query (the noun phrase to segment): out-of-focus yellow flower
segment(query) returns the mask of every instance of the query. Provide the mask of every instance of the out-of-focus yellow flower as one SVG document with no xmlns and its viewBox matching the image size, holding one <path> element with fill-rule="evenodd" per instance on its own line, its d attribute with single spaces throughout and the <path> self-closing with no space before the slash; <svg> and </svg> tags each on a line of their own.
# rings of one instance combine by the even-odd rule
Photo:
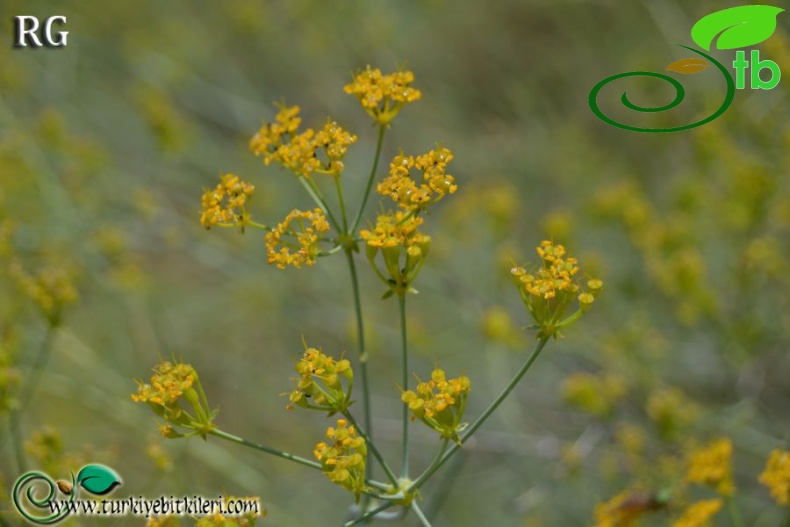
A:
<svg viewBox="0 0 790 527">
<path fill-rule="evenodd" d="M 723 503 L 723 499 L 711 499 L 696 502 L 686 508 L 680 518 L 673 522 L 672 527 L 706 527 L 710 525 L 711 518 L 722 508 Z"/>
<path fill-rule="evenodd" d="M 652 511 L 658 510 L 666 506 L 669 498 L 640 491 L 625 491 L 606 501 L 596 505 L 594 513 L 596 523 L 593 527 L 634 527 L 642 516 Z"/>
<path fill-rule="evenodd" d="M 445 372 L 437 368 L 432 372 L 430 381 L 418 383 L 414 391 L 407 390 L 402 393 L 402 401 L 407 404 L 412 414 L 412 419 L 417 418 L 439 433 L 441 437 L 460 442 L 458 434 L 465 408 L 468 394 L 471 388 L 470 380 L 464 375 L 454 379 L 446 379 Z"/>
<path fill-rule="evenodd" d="M 388 196 L 400 206 L 408 210 L 420 209 L 424 210 L 429 204 L 437 202 L 447 194 L 455 193 L 457 189 L 454 177 L 446 172 L 447 165 L 454 157 L 448 148 L 438 148 L 418 157 L 407 156 L 402 153 L 394 157 L 390 165 L 389 176 L 377 185 L 377 192 L 384 196 Z M 422 172 L 422 176 L 416 181 L 410 177 L 412 168 Z"/>
<path fill-rule="evenodd" d="M 600 417 L 605 417 L 611 414 L 615 404 L 626 394 L 627 387 L 624 379 L 618 376 L 610 374 L 602 376 L 579 372 L 569 376 L 562 385 L 563 398 L 569 403 L 593 415 Z"/>
<path fill-rule="evenodd" d="M 649 395 L 647 403 L 647 414 L 656 425 L 662 438 L 666 440 L 672 439 L 685 428 L 696 420 L 700 409 L 690 400 L 685 395 L 680 389 L 673 387 L 659 389 Z"/>
<path fill-rule="evenodd" d="M 221 176 L 221 181 L 215 189 L 205 191 L 202 197 L 201 225 L 207 229 L 216 226 L 228 227 L 239 226 L 243 229 L 250 219 L 247 204 L 254 191 L 254 186 L 243 181 L 237 176 L 233 174 L 226 174 Z"/>
<path fill-rule="evenodd" d="M 419 100 L 422 92 L 410 86 L 414 81 L 414 74 L 409 71 L 403 70 L 384 76 L 379 69 L 374 69 L 369 66 L 365 70 L 356 74 L 352 82 L 344 87 L 345 93 L 356 96 L 364 110 L 380 125 L 388 125 L 399 112 L 405 104 Z"/>
<path fill-rule="evenodd" d="M 38 306 L 50 325 L 56 326 L 60 323 L 63 308 L 68 305 L 76 303 L 79 297 L 75 285 L 75 281 L 78 273 L 75 265 L 63 261 L 47 264 L 34 274 L 29 273 L 18 259 L 13 259 L 9 267 L 9 274 L 14 278 L 24 291 Z"/>
<path fill-rule="evenodd" d="M 766 467 L 759 477 L 759 482 L 766 486 L 770 491 L 771 495 L 779 505 L 785 506 L 790 505 L 790 452 L 776 449 L 770 455 L 767 461 Z"/>
<path fill-rule="evenodd" d="M 332 443 L 319 442 L 314 449 L 314 455 L 319 462 L 321 462 L 323 471 L 331 481 L 354 493 L 357 502 L 361 493 L 368 489 L 365 483 L 365 469 L 367 450 L 364 438 L 358 435 L 354 426 L 349 424 L 346 419 L 338 419 L 336 428 L 329 427 L 325 435 Z"/>
<path fill-rule="evenodd" d="M 721 438 L 704 447 L 691 452 L 685 480 L 690 483 L 696 483 L 710 486 L 723 496 L 732 496 L 734 489 L 731 462 L 733 447 L 732 442 L 727 438 Z"/>
<path fill-rule="evenodd" d="M 264 236 L 267 250 L 269 264 L 273 264 L 283 270 L 288 264 L 298 268 L 304 265 L 313 266 L 320 252 L 318 245 L 322 234 L 329 231 L 330 227 L 324 214 L 321 209 L 317 208 L 311 211 L 304 212 L 295 209 L 288 214 L 285 219 Z"/>
</svg>

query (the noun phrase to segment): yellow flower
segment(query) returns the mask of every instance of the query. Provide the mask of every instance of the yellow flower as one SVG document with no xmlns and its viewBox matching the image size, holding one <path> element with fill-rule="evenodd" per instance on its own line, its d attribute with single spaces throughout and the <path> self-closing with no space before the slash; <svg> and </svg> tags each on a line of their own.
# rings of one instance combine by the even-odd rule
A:
<svg viewBox="0 0 790 527">
<path fill-rule="evenodd" d="M 299 117 L 300 107 L 296 106 L 288 107 L 283 104 L 278 105 L 279 110 L 274 123 L 264 124 L 262 128 L 250 139 L 249 146 L 250 150 L 257 156 L 264 155 L 264 163 L 268 165 L 271 159 L 268 156 L 272 150 L 281 145 L 284 136 L 294 136 L 301 123 L 301 118 Z"/>
<path fill-rule="evenodd" d="M 414 292 L 410 285 L 416 278 L 424 263 L 430 248 L 431 238 L 417 230 L 423 222 L 422 218 L 413 214 L 398 211 L 381 214 L 377 217 L 376 226 L 371 230 L 361 230 L 360 235 L 367 245 L 366 254 L 374 270 L 381 280 L 389 286 L 386 296 L 396 293 L 402 295 L 409 291 Z M 383 256 L 385 272 L 383 273 L 376 264 L 375 258 L 380 251 Z"/>
<path fill-rule="evenodd" d="M 255 155 L 263 157 L 264 164 L 268 165 L 273 161 L 281 164 L 298 176 L 309 178 L 314 172 L 339 176 L 344 167 L 343 160 L 350 145 L 357 141 L 357 137 L 346 131 L 336 122 L 329 119 L 322 130 L 316 131 L 310 127 L 301 133 L 297 133 L 301 120 L 298 116 L 299 106 L 289 107 L 282 106 L 275 123 L 264 125 L 250 141 L 250 149 Z"/>
<path fill-rule="evenodd" d="M 377 185 L 377 192 L 384 196 L 388 196 L 407 210 L 424 209 L 430 204 L 438 201 L 447 194 L 455 193 L 457 189 L 453 176 L 446 173 L 447 164 L 454 158 L 451 152 L 448 148 L 439 148 L 420 156 L 407 156 L 402 153 L 394 157 L 390 165 L 389 176 Z M 413 180 L 410 175 L 412 169 L 422 172 L 421 178 L 417 181 Z"/>
<path fill-rule="evenodd" d="M 407 390 L 402 393 L 402 401 L 407 404 L 412 413 L 412 419 L 418 418 L 439 433 L 441 437 L 451 439 L 456 442 L 460 442 L 458 432 L 466 405 L 467 397 L 471 387 L 469 379 L 465 376 L 447 380 L 444 371 L 437 368 L 432 372 L 430 381 L 419 383 L 414 391 Z"/>
<path fill-rule="evenodd" d="M 18 259 L 14 258 L 9 265 L 9 275 L 14 278 L 28 296 L 40 309 L 44 316 L 52 326 L 56 326 L 60 323 L 63 308 L 68 305 L 76 303 L 79 297 L 74 283 L 78 274 L 76 266 L 66 261 L 48 262 L 35 274 L 29 273 Z"/>
<path fill-rule="evenodd" d="M 404 70 L 384 76 L 379 69 L 373 69 L 369 66 L 364 70 L 355 75 L 352 82 L 344 87 L 345 93 L 356 96 L 365 111 L 381 125 L 389 124 L 399 112 L 405 104 L 419 100 L 421 96 L 421 92 L 409 86 L 414 82 L 414 76 L 412 72 Z"/>
<path fill-rule="evenodd" d="M 724 496 L 732 496 L 734 489 L 731 461 L 733 446 L 729 438 L 721 438 L 700 449 L 693 451 L 690 456 L 686 477 L 686 482 L 708 485 L 714 488 L 720 494 Z"/>
<path fill-rule="evenodd" d="M 368 489 L 365 483 L 365 468 L 367 449 L 364 438 L 358 436 L 355 427 L 349 424 L 346 419 L 338 419 L 336 428 L 329 427 L 325 435 L 332 443 L 319 442 L 314 449 L 314 455 L 319 462 L 321 462 L 323 471 L 331 481 L 354 493 L 357 502 L 361 493 Z"/>
<path fill-rule="evenodd" d="M 594 527 L 629 527 L 636 526 L 639 518 L 649 512 L 665 507 L 669 498 L 637 491 L 624 491 L 607 501 L 596 505 L 594 513 L 596 522 Z"/>
<path fill-rule="evenodd" d="M 161 436 L 169 438 L 184 437 L 170 425 L 194 430 L 190 435 L 199 434 L 203 437 L 214 428 L 213 420 L 218 411 L 211 411 L 197 373 L 190 364 L 163 361 L 154 368 L 150 384 L 138 382 L 137 393 L 131 395 L 132 400 L 136 402 L 147 403 L 155 413 L 167 422 L 160 427 Z M 181 400 L 186 400 L 186 405 L 182 407 Z"/>
<path fill-rule="evenodd" d="M 790 452 L 776 449 L 770 455 L 767 461 L 765 469 L 759 477 L 759 482 L 768 487 L 772 496 L 779 505 L 785 506 L 790 505 Z"/>
<path fill-rule="evenodd" d="M 577 276 L 580 270 L 574 257 L 566 257 L 565 247 L 549 241 L 543 241 L 536 249 L 543 264 L 535 270 L 529 271 L 521 267 L 516 267 L 511 270 L 511 274 L 526 306 L 541 329 L 539 337 L 546 337 L 557 334 L 560 329 L 578 319 L 583 312 L 587 311 L 603 287 L 602 281 L 596 279 L 587 281 L 588 292 L 584 292 Z M 574 300 L 578 300 L 579 309 L 573 314 L 563 319 L 565 312 Z"/>
<path fill-rule="evenodd" d="M 649 396 L 646 408 L 648 415 L 658 428 L 661 437 L 666 440 L 670 440 L 686 427 L 695 421 L 699 412 L 698 408 L 680 389 L 673 387 L 658 389 Z"/>
<path fill-rule="evenodd" d="M 288 214 L 285 219 L 264 236 L 266 244 L 269 264 L 275 264 L 278 268 L 284 269 L 288 264 L 298 268 L 304 265 L 313 266 L 320 252 L 318 245 L 322 234 L 328 231 L 330 227 L 321 209 L 317 208 L 311 211 L 303 212 L 295 209 Z"/>
<path fill-rule="evenodd" d="M 722 507 L 723 503 L 723 499 L 710 499 L 694 503 L 685 510 L 680 518 L 673 522 L 672 527 L 705 527 L 710 525 L 710 520 Z"/>
<path fill-rule="evenodd" d="M 296 389 L 289 394 L 290 401 L 288 408 L 293 408 L 293 404 L 310 409 L 328 411 L 329 415 L 346 410 L 351 403 L 351 396 L 353 384 L 353 372 L 347 358 L 337 361 L 314 348 L 307 348 L 294 368 L 300 376 L 297 380 Z M 341 382 L 341 378 L 345 379 L 348 386 L 345 391 Z"/>
<path fill-rule="evenodd" d="M 216 225 L 225 227 L 236 226 L 241 226 L 242 230 L 250 218 L 247 209 L 247 203 L 254 190 L 254 186 L 243 181 L 237 176 L 233 174 L 226 174 L 221 176 L 221 181 L 215 189 L 205 191 L 201 200 L 202 204 L 201 225 L 207 229 Z"/>
<path fill-rule="evenodd" d="M 567 378 L 562 386 L 563 397 L 569 403 L 593 415 L 600 417 L 605 417 L 611 414 L 615 404 L 626 394 L 626 384 L 623 378 L 613 375 L 598 376 L 587 373 L 575 373 Z"/>
</svg>

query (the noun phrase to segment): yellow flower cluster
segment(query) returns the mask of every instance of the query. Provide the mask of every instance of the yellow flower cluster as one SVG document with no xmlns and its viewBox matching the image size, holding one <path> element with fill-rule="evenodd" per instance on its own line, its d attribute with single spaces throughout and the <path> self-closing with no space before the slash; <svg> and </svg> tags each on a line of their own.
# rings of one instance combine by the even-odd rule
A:
<svg viewBox="0 0 790 527">
<path fill-rule="evenodd" d="M 432 372 L 430 381 L 417 383 L 415 391 L 407 390 L 402 393 L 402 401 L 407 404 L 412 414 L 412 419 L 417 418 L 436 431 L 444 438 L 451 439 L 456 442 L 460 441 L 458 433 L 471 386 L 468 378 L 464 376 L 448 380 L 443 370 L 437 368 Z"/>
<path fill-rule="evenodd" d="M 542 265 L 535 271 L 530 272 L 521 267 L 516 267 L 511 270 L 511 274 L 520 292 L 525 305 L 541 329 L 540 337 L 555 335 L 560 328 L 578 319 L 581 314 L 589 309 L 595 298 L 602 290 L 603 284 L 601 280 L 594 279 L 587 282 L 588 292 L 584 292 L 576 276 L 580 269 L 575 258 L 567 257 L 565 247 L 545 240 L 536 249 L 542 261 Z M 579 307 L 577 312 L 563 320 L 563 315 L 574 299 L 578 299 Z"/>
<path fill-rule="evenodd" d="M 9 275 L 13 277 L 27 295 L 41 310 L 50 325 L 55 326 L 60 323 L 63 307 L 76 303 L 79 297 L 74 282 L 77 275 L 76 269 L 72 266 L 64 263 L 54 264 L 48 264 L 35 274 L 31 274 L 24 268 L 19 260 L 14 259 L 9 266 Z"/>
<path fill-rule="evenodd" d="M 367 449 L 364 438 L 358 436 L 355 427 L 349 424 L 346 419 L 337 419 L 337 428 L 328 427 L 326 436 L 332 443 L 319 442 L 314 449 L 314 455 L 321 464 L 323 471 L 331 481 L 354 493 L 358 502 L 359 495 L 367 489 L 365 482 L 365 468 Z"/>
<path fill-rule="evenodd" d="M 317 208 L 311 211 L 303 212 L 295 209 L 288 214 L 285 219 L 265 235 L 265 240 L 269 264 L 273 264 L 283 270 L 288 264 L 298 268 L 304 265 L 313 266 L 320 252 L 318 245 L 322 234 L 328 231 L 330 227 L 324 214 L 321 209 Z M 293 237 L 293 241 L 287 239 Z"/>
<path fill-rule="evenodd" d="M 661 437 L 666 440 L 673 438 L 696 420 L 699 413 L 699 407 L 683 393 L 683 391 L 675 387 L 660 388 L 649 395 L 646 407 L 647 414 L 655 424 Z"/>
<path fill-rule="evenodd" d="M 790 452 L 777 449 L 770 454 L 765 469 L 759 477 L 759 481 L 769 489 L 772 496 L 779 505 L 785 506 L 790 505 Z"/>
<path fill-rule="evenodd" d="M 454 177 L 446 172 L 447 165 L 454 157 L 448 148 L 439 148 L 419 156 L 407 156 L 402 153 L 394 157 L 390 165 L 389 176 L 377 185 L 377 192 L 384 196 L 388 196 L 407 210 L 424 209 L 430 204 L 438 201 L 447 194 L 455 193 L 457 189 Z M 416 181 L 411 178 L 411 172 L 414 169 L 423 173 L 420 181 Z"/>
<path fill-rule="evenodd" d="M 243 227 L 249 220 L 249 213 L 247 209 L 247 203 L 254 191 L 254 186 L 243 181 L 237 176 L 233 174 L 226 174 L 221 176 L 221 181 L 215 189 L 205 190 L 201 200 L 202 204 L 201 225 L 209 230 L 212 226 L 239 226 Z"/>
<path fill-rule="evenodd" d="M 389 294 L 394 293 L 403 294 L 411 289 L 411 285 L 421 269 L 430 248 L 431 238 L 427 235 L 420 232 L 417 228 L 424 222 L 421 217 L 401 211 L 392 211 L 378 215 L 375 227 L 371 230 L 361 230 L 360 235 L 367 245 L 366 253 L 373 269 L 379 277 L 383 281 L 390 287 Z M 385 273 L 381 272 L 375 262 L 375 258 L 379 251 L 383 254 Z"/>
<path fill-rule="evenodd" d="M 732 496 L 734 489 L 731 462 L 733 447 L 732 442 L 727 438 L 721 438 L 702 448 L 694 451 L 690 455 L 686 478 L 686 482 L 708 485 L 712 487 L 723 496 Z"/>
<path fill-rule="evenodd" d="M 379 69 L 373 69 L 369 67 L 355 75 L 352 82 L 344 87 L 345 93 L 356 96 L 364 110 L 380 125 L 387 125 L 392 121 L 405 104 L 419 100 L 422 92 L 410 86 L 414 81 L 414 76 L 412 72 L 403 70 L 384 76 Z"/>
<path fill-rule="evenodd" d="M 338 177 L 344 168 L 343 160 L 350 145 L 357 141 L 357 137 L 342 128 L 336 122 L 328 120 L 323 129 L 317 131 L 311 128 L 297 134 L 301 119 L 297 116 L 300 110 L 298 106 L 288 107 L 282 106 L 276 117 L 276 123 L 266 124 L 254 135 L 249 144 L 250 149 L 255 155 L 263 157 L 264 164 L 268 165 L 273 161 L 281 164 L 298 176 L 309 178 L 315 173 L 328 174 Z"/>
<path fill-rule="evenodd" d="M 611 374 L 600 376 L 580 372 L 569 376 L 562 385 L 562 393 L 565 401 L 593 415 L 600 417 L 605 417 L 610 415 L 616 403 L 626 394 L 627 387 L 624 378 Z"/>
<path fill-rule="evenodd" d="M 296 365 L 296 372 L 301 376 L 297 379 L 296 388 L 289 395 L 290 403 L 287 408 L 292 409 L 294 404 L 305 408 L 324 411 L 328 411 L 329 415 L 345 411 L 351 403 L 351 395 L 353 383 L 353 373 L 350 363 L 346 358 L 336 361 L 331 357 L 314 348 L 307 348 Z M 347 380 L 348 387 L 345 391 L 340 378 Z"/>
<path fill-rule="evenodd" d="M 167 422 L 159 428 L 163 436 L 169 438 L 184 437 L 174 429 L 172 425 L 194 430 L 194 434 L 199 434 L 203 436 L 214 428 L 212 421 L 217 412 L 209 410 L 208 403 L 197 373 L 191 365 L 183 363 L 175 363 L 168 361 L 163 361 L 153 369 L 154 373 L 151 378 L 150 384 L 138 382 L 137 393 L 131 395 L 132 400 L 136 402 L 147 403 L 157 415 Z M 186 401 L 186 405 L 191 409 L 192 414 L 181 405 L 182 398 Z"/>
<path fill-rule="evenodd" d="M 637 491 L 625 491 L 604 502 L 596 505 L 594 513 L 596 522 L 594 527 L 635 527 L 639 518 L 649 512 L 665 507 L 667 500 L 648 493 Z"/>
<path fill-rule="evenodd" d="M 706 527 L 711 525 L 710 520 L 722 507 L 723 503 L 723 499 L 707 499 L 691 504 L 675 522 L 673 522 L 672 527 Z"/>
</svg>

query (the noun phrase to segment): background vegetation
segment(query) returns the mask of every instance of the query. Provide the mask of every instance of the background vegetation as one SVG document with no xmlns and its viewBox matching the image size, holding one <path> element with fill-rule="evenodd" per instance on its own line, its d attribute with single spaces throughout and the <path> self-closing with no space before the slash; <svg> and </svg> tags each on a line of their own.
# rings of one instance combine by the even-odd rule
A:
<svg viewBox="0 0 790 527">
<path fill-rule="evenodd" d="M 353 72 L 369 64 L 389 72 L 402 64 L 413 70 L 424 99 L 404 109 L 388 133 L 383 156 L 424 152 L 439 143 L 452 149 L 459 192 L 437 207 L 430 224 L 434 247 L 409 308 L 414 370 L 425 377 L 437 360 L 451 374 L 465 373 L 473 380 L 467 416 L 479 414 L 532 345 L 527 316 L 507 273 L 512 264 L 537 260 L 533 247 L 544 237 L 565 244 L 606 287 L 594 310 L 548 350 L 498 414 L 468 446 L 462 465 L 443 469 L 452 478 L 435 525 L 591 525 L 595 504 L 631 487 L 657 491 L 681 480 L 688 445 L 726 436 L 733 440 L 737 502 L 748 526 L 777 526 L 787 516 L 756 481 L 770 451 L 789 440 L 790 220 L 788 81 L 769 92 L 740 91 L 726 115 L 693 131 L 666 135 L 629 133 L 601 123 L 589 110 L 586 94 L 600 78 L 626 70 L 658 71 L 682 56 L 669 42 L 690 43 L 689 30 L 697 19 L 724 6 L 720 2 L 444 1 L 335 3 L 314 1 L 35 2 L 2 0 L 0 31 L 0 212 L 3 218 L 3 270 L 0 276 L 0 398 L 13 397 L 28 378 L 47 325 L 8 269 L 13 258 L 32 273 L 48 263 L 74 274 L 80 300 L 66 308 L 50 360 L 20 425 L 30 447 L 28 463 L 64 476 L 87 461 L 108 463 L 122 475 L 127 495 L 257 494 L 269 511 L 264 526 L 338 524 L 350 500 L 343 491 L 307 469 L 217 440 L 161 440 L 149 411 L 128 397 L 160 357 L 179 356 L 197 368 L 224 430 L 308 455 L 328 424 L 318 415 L 286 411 L 283 396 L 304 339 L 335 354 L 354 349 L 353 314 L 347 272 L 340 258 L 324 259 L 312 268 L 283 271 L 267 266 L 262 234 L 202 229 L 198 222 L 201 190 L 215 185 L 219 172 L 234 172 L 255 185 L 254 215 L 272 221 L 309 202 L 288 172 L 263 165 L 247 149 L 247 139 L 275 113 L 274 100 L 301 105 L 306 126 L 320 126 L 328 114 L 361 138 L 347 157 L 349 201 L 360 195 L 377 138 L 368 118 L 342 89 Z M 396 453 L 399 416 L 397 306 L 380 300 L 382 285 L 362 267 L 363 300 L 372 354 L 377 434 L 385 452 Z M 69 45 L 64 49 L 13 49 L 10 16 L 68 16 Z M 3 418 L 0 434 L 0 515 L 10 525 L 8 490 L 19 473 Z M 701 72 L 699 90 L 674 118 L 687 123 L 723 98 L 723 88 Z M 761 54 L 790 72 L 789 22 L 780 15 L 778 32 L 760 47 Z M 415 426 L 415 463 L 428 462 L 436 447 L 436 436 Z M 669 92 L 636 83 L 646 102 L 665 100 Z M 658 513 L 654 525 L 667 524 L 667 515 Z M 731 525 L 725 513 L 715 525 Z"/>
</svg>

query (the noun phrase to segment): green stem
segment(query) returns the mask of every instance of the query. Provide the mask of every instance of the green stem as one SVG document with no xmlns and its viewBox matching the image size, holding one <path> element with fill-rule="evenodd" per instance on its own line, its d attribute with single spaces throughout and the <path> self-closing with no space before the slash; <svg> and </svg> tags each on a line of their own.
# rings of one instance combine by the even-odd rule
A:
<svg viewBox="0 0 790 527">
<path fill-rule="evenodd" d="M 735 504 L 732 498 L 726 498 L 727 508 L 732 521 L 733 527 L 743 527 L 744 523 L 741 515 L 739 510 Z"/>
<path fill-rule="evenodd" d="M 402 370 L 402 390 L 408 390 L 409 376 L 406 317 L 405 296 L 404 292 L 398 295 L 401 340 Z M 402 403 L 402 443 L 403 447 L 401 465 L 401 478 L 407 478 L 409 471 L 409 409 L 407 404 Z"/>
<path fill-rule="evenodd" d="M 459 443 L 454 443 L 438 462 L 422 475 L 419 482 L 420 486 L 460 448 L 462 443 L 469 439 L 475 432 L 499 406 L 515 387 L 524 375 L 530 368 L 541 352 L 548 340 L 548 336 L 538 340 L 531 354 L 510 382 L 500 394 L 474 423 L 467 428 L 461 436 Z M 412 492 L 418 488 L 416 482 L 410 487 L 408 492 Z"/>
<path fill-rule="evenodd" d="M 341 414 L 355 427 L 357 431 L 364 439 L 369 450 L 379 463 L 393 485 L 397 488 L 398 486 L 398 481 L 396 476 L 386 462 L 381 454 L 372 442 L 369 437 L 356 421 L 350 412 L 346 411 Z"/>
<path fill-rule="evenodd" d="M 423 527 L 433 527 L 427 517 L 416 502 L 417 501 L 412 501 L 411 507 L 417 517 L 420 521 Z"/>
<path fill-rule="evenodd" d="M 26 467 L 21 429 L 21 418 L 33 396 L 51 355 L 52 344 L 57 326 L 56 324 L 48 324 L 46 332 L 26 382 L 19 394 L 16 405 L 9 413 L 8 425 L 10 429 L 8 435 L 4 435 L 11 438 L 14 444 L 14 450 L 20 472 L 24 472 Z M 0 449 L 5 444 L 5 436 L 0 442 Z"/>
<path fill-rule="evenodd" d="M 342 187 L 339 174 L 338 176 L 333 176 L 338 197 L 339 204 L 341 211 L 341 215 L 343 230 L 343 232 L 349 234 L 348 231 L 347 216 L 345 203 L 343 195 Z"/>
<path fill-rule="evenodd" d="M 307 178 L 303 176 L 299 176 L 298 179 L 308 193 L 314 201 L 324 213 L 337 232 L 342 232 L 339 224 L 336 220 L 330 209 L 328 207 L 320 191 L 311 178 Z"/>
<path fill-rule="evenodd" d="M 345 523 L 343 527 L 351 527 L 369 519 L 375 516 L 379 513 L 393 506 L 393 502 L 386 502 L 380 506 L 370 510 L 364 514 L 355 519 Z"/>
<path fill-rule="evenodd" d="M 371 408 L 370 391 L 367 367 L 368 355 L 365 349 L 364 328 L 362 313 L 360 291 L 357 272 L 353 256 L 352 249 L 346 247 L 345 252 L 351 276 L 357 331 L 357 340 L 362 386 L 364 427 L 371 442 L 373 437 L 372 416 Z M 368 480 L 371 476 L 371 467 L 369 462 L 366 469 Z"/>
<path fill-rule="evenodd" d="M 366 187 L 362 202 L 351 227 L 350 232 L 355 232 L 358 227 L 362 217 L 371 192 L 380 157 L 386 125 L 379 125 L 379 131 L 376 149 L 373 163 Z"/>
<path fill-rule="evenodd" d="M 442 463 L 443 456 L 448 446 L 449 440 L 448 438 L 443 438 L 440 450 L 430 465 L 414 482 L 411 486 L 410 490 L 419 488 L 431 474 L 433 474 L 440 463 Z"/>
<path fill-rule="evenodd" d="M 245 446 L 292 461 L 311 468 L 322 470 L 322 465 L 317 462 L 260 444 L 252 442 L 234 435 L 230 434 L 219 429 L 212 429 L 210 434 L 235 443 Z"/>
</svg>

